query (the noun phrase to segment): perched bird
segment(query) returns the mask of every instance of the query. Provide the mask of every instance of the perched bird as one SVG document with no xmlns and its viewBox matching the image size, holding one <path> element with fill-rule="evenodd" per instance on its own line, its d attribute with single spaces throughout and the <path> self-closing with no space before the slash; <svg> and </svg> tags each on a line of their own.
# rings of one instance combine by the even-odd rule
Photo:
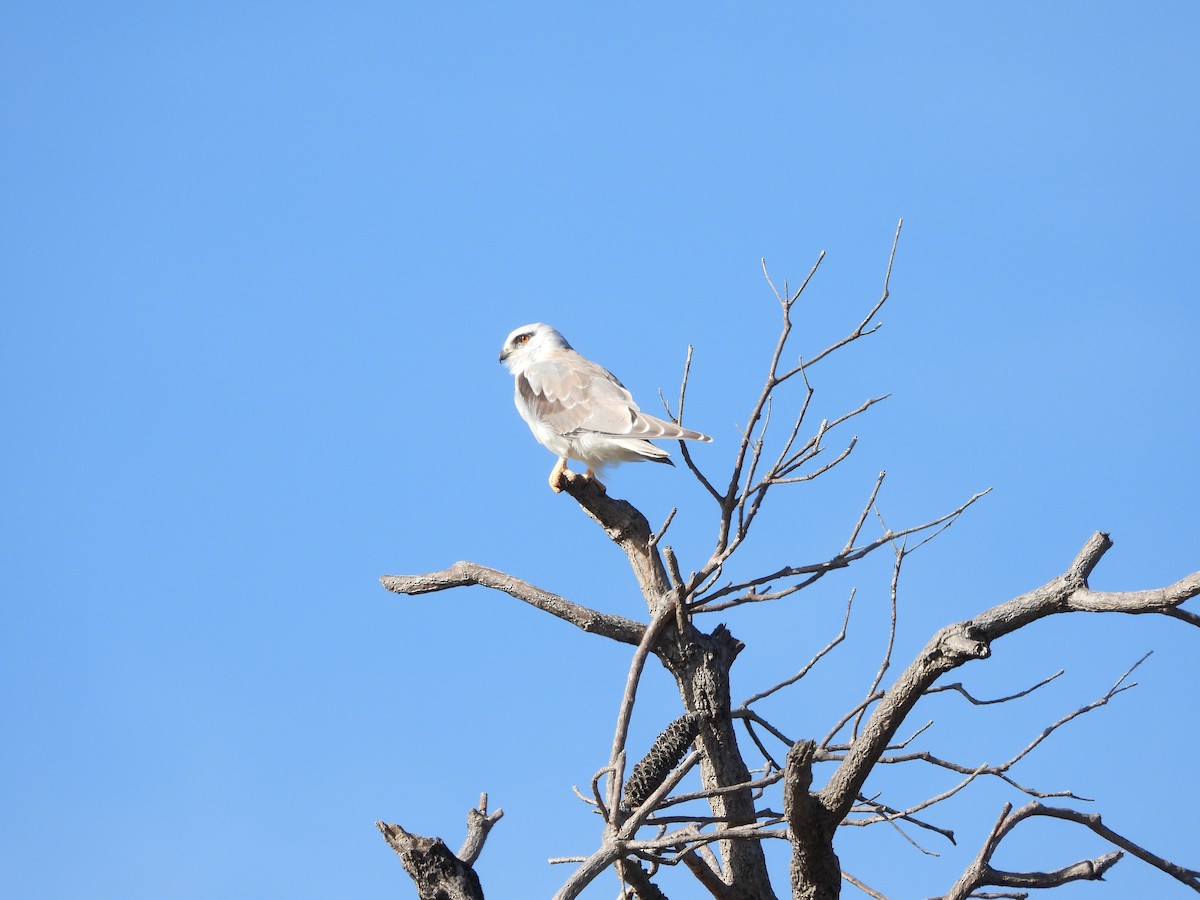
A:
<svg viewBox="0 0 1200 900">
<path fill-rule="evenodd" d="M 548 481 L 555 492 L 562 491 L 561 481 L 569 458 L 586 464 L 585 478 L 593 478 L 607 466 L 624 462 L 648 460 L 673 465 L 667 452 L 649 442 L 651 438 L 710 441 L 710 437 L 641 412 L 626 387 L 610 372 L 576 352 L 557 330 L 541 322 L 518 327 L 508 335 L 499 358 L 515 377 L 515 405 L 538 441 L 559 457 Z"/>
</svg>

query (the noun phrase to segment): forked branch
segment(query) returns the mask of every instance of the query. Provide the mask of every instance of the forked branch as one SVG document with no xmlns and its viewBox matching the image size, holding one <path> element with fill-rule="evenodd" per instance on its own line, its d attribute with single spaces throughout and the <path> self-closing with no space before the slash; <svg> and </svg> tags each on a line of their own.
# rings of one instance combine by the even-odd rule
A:
<svg viewBox="0 0 1200 900">
<path fill-rule="evenodd" d="M 763 386 L 747 417 L 725 490 L 721 492 L 699 471 L 684 448 L 684 457 L 689 467 L 717 502 L 720 510 L 716 541 L 710 558 L 692 582 L 693 588 L 705 582 L 740 545 L 771 487 L 808 480 L 828 470 L 845 458 L 854 447 L 854 440 L 827 466 L 805 476 L 795 475 L 796 471 L 815 457 L 822 449 L 821 442 L 831 425 L 823 422 L 809 441 L 798 449 L 792 449 L 803 423 L 813 391 L 805 374 L 811 366 L 838 350 L 877 330 L 881 325 L 874 320 L 890 295 L 890 278 L 903 221 L 896 228 L 880 297 L 852 331 L 813 355 L 785 369 L 782 365 L 793 327 L 792 311 L 817 272 L 825 256 L 823 251 L 799 288 L 792 292 L 785 283 L 782 293 L 774 284 L 763 260 L 763 273 L 780 306 L 781 316 L 780 328 Z M 797 375 L 804 377 L 808 390 L 802 406 L 774 464 L 760 476 L 756 475 L 764 450 L 773 399 L 778 388 Z M 874 398 L 834 421 L 835 425 L 856 416 L 881 398 Z"/>
<path fill-rule="evenodd" d="M 1160 857 L 1104 825 L 1099 815 L 1083 813 L 1069 808 L 1045 806 L 1035 801 L 1013 812 L 1011 804 L 1006 804 L 976 858 L 942 900 L 966 900 L 980 887 L 989 886 L 1028 889 L 1052 888 L 1076 880 L 1101 880 L 1106 871 L 1118 862 L 1125 851 L 1169 875 L 1200 894 L 1200 871 L 1185 868 Z M 991 867 L 991 859 L 1002 841 L 1021 821 L 1038 816 L 1062 819 L 1082 825 L 1120 849 L 1100 857 L 1082 860 L 1053 872 L 1007 872 Z"/>
<path fill-rule="evenodd" d="M 988 658 L 993 641 L 1047 615 L 1081 611 L 1168 614 L 1186 600 L 1200 594 L 1200 571 L 1162 589 L 1128 592 L 1093 592 L 1086 580 L 1112 543 L 1107 534 L 1098 532 L 1089 539 L 1066 572 L 1040 588 L 989 609 L 970 620 L 949 625 L 938 632 L 878 702 L 859 735 L 850 746 L 843 761 L 821 793 L 828 807 L 845 817 L 870 772 L 917 701 L 941 675 L 973 659 Z"/>
<path fill-rule="evenodd" d="M 468 813 L 467 837 L 457 855 L 452 853 L 440 837 L 429 838 L 409 833 L 399 825 L 379 821 L 375 824 L 387 842 L 398 855 L 402 864 L 416 886 L 420 900 L 483 900 L 483 891 L 478 877 L 473 868 L 481 852 L 487 836 L 493 826 L 503 816 L 503 811 L 498 809 L 491 814 L 487 813 L 487 793 L 481 795 L 479 806 Z"/>
</svg>

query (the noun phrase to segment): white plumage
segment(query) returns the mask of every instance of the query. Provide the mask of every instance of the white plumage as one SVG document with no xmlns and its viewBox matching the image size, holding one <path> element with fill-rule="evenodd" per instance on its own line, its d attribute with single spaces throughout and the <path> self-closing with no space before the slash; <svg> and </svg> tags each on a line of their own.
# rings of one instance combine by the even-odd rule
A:
<svg viewBox="0 0 1200 900">
<path fill-rule="evenodd" d="M 518 327 L 508 335 L 499 358 L 515 377 L 515 405 L 538 441 L 560 458 L 550 476 L 550 486 L 556 491 L 561 490 L 560 479 L 569 458 L 587 465 L 586 477 L 593 477 L 608 466 L 624 462 L 648 460 L 672 465 L 667 452 L 649 442 L 651 438 L 710 441 L 710 437 L 641 412 L 627 389 L 610 372 L 576 352 L 557 330 L 541 322 Z"/>
</svg>

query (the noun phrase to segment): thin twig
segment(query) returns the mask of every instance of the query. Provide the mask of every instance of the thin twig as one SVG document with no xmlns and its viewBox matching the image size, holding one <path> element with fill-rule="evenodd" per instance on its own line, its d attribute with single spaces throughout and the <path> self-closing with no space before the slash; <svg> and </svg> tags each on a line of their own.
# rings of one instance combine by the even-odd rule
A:
<svg viewBox="0 0 1200 900">
<path fill-rule="evenodd" d="M 778 691 L 803 679 L 815 666 L 820 660 L 846 639 L 848 631 L 848 623 L 857 588 L 852 588 L 846 606 L 843 622 L 839 633 L 810 659 L 796 674 L 778 683 L 743 700 L 738 706 L 737 710 L 747 710 L 750 705 L 771 695 Z M 789 746 L 794 742 L 787 741 Z"/>
</svg>

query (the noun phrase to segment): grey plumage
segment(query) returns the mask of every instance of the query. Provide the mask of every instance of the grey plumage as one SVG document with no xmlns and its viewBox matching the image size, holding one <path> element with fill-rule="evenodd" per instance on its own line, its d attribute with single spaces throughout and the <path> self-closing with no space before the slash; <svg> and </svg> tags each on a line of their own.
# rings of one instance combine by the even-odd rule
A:
<svg viewBox="0 0 1200 900">
<path fill-rule="evenodd" d="M 651 438 L 710 441 L 708 436 L 642 412 L 624 385 L 610 372 L 576 352 L 556 330 L 541 322 L 516 328 L 506 340 L 500 357 L 515 377 L 515 404 L 537 439 L 561 459 L 550 479 L 553 486 L 568 458 L 576 460 L 588 466 L 587 476 L 619 462 L 650 460 L 670 464 L 669 453 L 648 442 Z"/>
</svg>

